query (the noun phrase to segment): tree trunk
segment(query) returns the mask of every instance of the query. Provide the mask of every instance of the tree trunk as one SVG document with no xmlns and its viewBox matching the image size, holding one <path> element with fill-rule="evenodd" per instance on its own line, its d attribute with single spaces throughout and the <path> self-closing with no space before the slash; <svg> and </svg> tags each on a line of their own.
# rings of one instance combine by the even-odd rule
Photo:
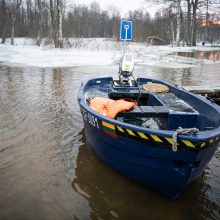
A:
<svg viewBox="0 0 220 220">
<path fill-rule="evenodd" d="M 177 3 L 177 20 L 176 35 L 176 46 L 180 46 L 180 39 L 181 25 L 181 0 L 178 0 Z"/>
<path fill-rule="evenodd" d="M 187 45 L 191 45 L 191 4 L 190 0 L 187 0 L 187 37 L 186 41 Z"/>
<path fill-rule="evenodd" d="M 11 45 L 14 45 L 14 32 L 15 22 L 15 18 L 12 14 L 12 18 L 10 19 L 12 19 L 11 26 Z"/>
<path fill-rule="evenodd" d="M 175 40 L 174 28 L 173 21 L 171 21 L 171 28 L 172 42 L 172 48 Z"/>
<path fill-rule="evenodd" d="M 2 44 L 4 44 L 6 40 L 6 36 L 5 32 L 6 26 L 6 7 L 5 0 L 2 0 L 1 15 L 1 26 L 0 28 L 1 32 Z"/>
<path fill-rule="evenodd" d="M 62 28 L 62 2 L 61 0 L 57 0 L 57 16 L 58 30 L 57 43 L 57 47 L 59 48 L 63 48 L 63 43 Z"/>
<path fill-rule="evenodd" d="M 38 11 L 39 17 L 39 23 L 38 32 L 37 41 L 37 45 L 40 46 L 42 41 L 42 25 L 43 27 L 42 20 L 42 4 L 41 0 L 37 0 Z"/>
<path fill-rule="evenodd" d="M 192 1 L 193 11 L 192 19 L 192 23 L 191 38 L 191 46 L 196 46 L 196 42 L 197 30 L 197 22 L 196 24 L 197 20 L 196 15 L 197 15 L 196 11 L 198 8 L 198 0 L 194 0 L 196 1 Z"/>
<path fill-rule="evenodd" d="M 15 29 L 15 22 L 17 14 L 22 2 L 22 0 L 16 0 L 16 5 L 12 5 L 14 4 L 10 3 L 10 8 L 9 8 L 11 12 L 11 45 L 14 45 Z"/>
<path fill-rule="evenodd" d="M 52 31 L 51 29 L 52 35 L 52 39 L 53 37 L 55 47 L 57 47 L 57 37 L 55 25 L 55 21 L 54 8 L 54 4 L 53 0 L 50 0 L 50 8 L 51 22 L 51 27 Z"/>
</svg>

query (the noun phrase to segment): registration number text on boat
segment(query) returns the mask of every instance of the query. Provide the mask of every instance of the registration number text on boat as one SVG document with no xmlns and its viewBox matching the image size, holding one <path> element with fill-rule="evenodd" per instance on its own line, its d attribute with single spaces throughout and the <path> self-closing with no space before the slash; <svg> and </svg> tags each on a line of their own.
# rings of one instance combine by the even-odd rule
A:
<svg viewBox="0 0 220 220">
<path fill-rule="evenodd" d="M 87 112 L 85 109 L 81 109 L 82 114 L 85 121 L 86 121 L 91 125 L 99 129 L 98 119 L 93 115 Z"/>
</svg>

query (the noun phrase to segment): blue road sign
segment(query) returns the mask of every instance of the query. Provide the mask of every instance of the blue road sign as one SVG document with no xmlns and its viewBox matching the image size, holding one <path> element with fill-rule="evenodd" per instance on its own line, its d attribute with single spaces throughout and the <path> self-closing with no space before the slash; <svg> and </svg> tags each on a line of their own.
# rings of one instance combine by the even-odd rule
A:
<svg viewBox="0 0 220 220">
<path fill-rule="evenodd" d="M 120 35 L 120 39 L 123 40 L 132 40 L 132 21 L 128 21 L 122 20 L 121 22 Z"/>
</svg>

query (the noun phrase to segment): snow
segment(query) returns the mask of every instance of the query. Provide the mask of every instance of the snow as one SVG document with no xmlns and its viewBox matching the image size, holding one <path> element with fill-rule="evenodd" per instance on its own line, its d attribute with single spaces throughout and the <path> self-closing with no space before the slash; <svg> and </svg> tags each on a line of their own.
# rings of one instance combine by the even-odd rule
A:
<svg viewBox="0 0 220 220">
<path fill-rule="evenodd" d="M 64 43 L 68 47 L 64 49 L 57 49 L 50 46 L 44 45 L 40 47 L 36 46 L 34 40 L 26 38 L 16 38 L 14 46 L 10 45 L 9 39 L 5 44 L 0 44 L 0 62 L 7 64 L 14 65 L 44 67 L 67 67 L 91 65 L 109 65 L 115 63 L 117 63 L 122 55 L 123 47 L 123 43 L 107 39 L 100 38 L 70 39 Z M 187 68 L 193 65 L 197 65 L 213 63 L 213 61 L 207 60 L 198 60 L 193 58 L 181 57 L 177 55 L 177 52 L 206 51 L 213 50 L 213 47 L 208 46 L 186 47 L 156 46 L 149 46 L 145 43 L 137 43 L 129 42 L 127 45 L 127 50 L 134 54 L 134 58 L 135 64 L 143 66 L 147 65 L 174 68 Z M 218 61 L 214 63 L 220 63 Z"/>
<path fill-rule="evenodd" d="M 59 49 L 42 47 L 38 47 L 34 45 L 29 44 L 30 42 L 29 40 L 27 44 L 23 44 L 21 40 L 16 39 L 16 45 L 12 46 L 8 44 L 4 45 L 0 45 L 0 61 L 6 63 L 22 65 L 34 66 L 39 67 L 69 67 L 73 66 L 96 65 L 107 65 L 112 63 L 112 53 L 107 51 L 94 51 L 86 49 L 83 50 L 79 49 L 69 48 L 71 49 Z"/>
</svg>

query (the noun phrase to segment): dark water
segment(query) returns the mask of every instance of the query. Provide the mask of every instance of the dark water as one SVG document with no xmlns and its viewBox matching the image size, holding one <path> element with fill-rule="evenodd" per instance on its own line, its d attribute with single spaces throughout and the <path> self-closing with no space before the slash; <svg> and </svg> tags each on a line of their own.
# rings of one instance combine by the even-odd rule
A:
<svg viewBox="0 0 220 220">
<path fill-rule="evenodd" d="M 156 192 L 131 181 L 107 166 L 98 158 L 86 143 L 83 127 L 83 123 L 76 100 L 76 94 L 82 80 L 97 76 L 106 76 L 110 75 L 117 76 L 117 66 L 68 68 L 56 69 L 25 68 L 0 66 L 0 219 L 120 219 L 220 219 L 220 148 L 215 154 L 204 173 L 196 182 L 189 186 L 182 196 L 176 200 L 167 199 Z M 165 79 L 180 85 L 215 85 L 220 83 L 219 65 L 209 65 L 186 69 L 168 69 L 148 67 L 136 68 L 135 75 Z"/>
<path fill-rule="evenodd" d="M 206 59 L 216 61 L 220 61 L 220 51 L 195 51 L 193 52 L 180 52 L 176 53 L 180 56 L 182 56 L 189 57 L 199 59 Z"/>
</svg>

